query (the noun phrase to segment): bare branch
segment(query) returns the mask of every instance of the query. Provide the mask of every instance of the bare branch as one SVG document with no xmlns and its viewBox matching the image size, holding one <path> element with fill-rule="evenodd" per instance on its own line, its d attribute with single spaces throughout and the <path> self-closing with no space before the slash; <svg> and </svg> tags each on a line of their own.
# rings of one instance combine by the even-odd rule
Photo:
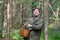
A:
<svg viewBox="0 0 60 40">
<path fill-rule="evenodd" d="M 51 5 L 52 4 L 48 4 L 48 5 L 52 10 L 52 11 L 56 18 L 56 14 L 53 9 Z"/>
</svg>

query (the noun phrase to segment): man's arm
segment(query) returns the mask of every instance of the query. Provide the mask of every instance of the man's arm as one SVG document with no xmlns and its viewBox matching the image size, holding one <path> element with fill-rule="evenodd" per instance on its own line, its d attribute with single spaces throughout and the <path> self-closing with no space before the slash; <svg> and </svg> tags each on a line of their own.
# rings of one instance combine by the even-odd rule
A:
<svg viewBox="0 0 60 40">
<path fill-rule="evenodd" d="M 32 25 L 29 25 L 32 19 L 33 18 L 30 18 L 24 23 L 23 28 L 28 28 L 26 29 L 31 30 L 30 26 Z"/>
<path fill-rule="evenodd" d="M 26 25 L 27 26 L 29 22 L 29 20 L 28 18 L 24 24 L 23 23 L 23 27 L 24 29 Z"/>
<path fill-rule="evenodd" d="M 31 25 L 31 24 L 26 25 L 30 27 L 27 28 L 31 28 L 33 30 L 40 30 L 40 28 L 42 28 L 44 24 L 43 25 L 43 21 L 42 19 L 39 23 Z"/>
</svg>

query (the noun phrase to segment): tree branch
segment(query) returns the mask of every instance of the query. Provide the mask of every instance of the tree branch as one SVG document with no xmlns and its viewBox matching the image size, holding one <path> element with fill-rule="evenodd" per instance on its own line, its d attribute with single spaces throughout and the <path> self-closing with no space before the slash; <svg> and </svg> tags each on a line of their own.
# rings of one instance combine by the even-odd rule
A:
<svg viewBox="0 0 60 40">
<path fill-rule="evenodd" d="M 48 4 L 48 5 L 52 10 L 52 11 L 56 18 L 56 14 L 53 9 L 51 5 L 52 4 Z"/>
</svg>

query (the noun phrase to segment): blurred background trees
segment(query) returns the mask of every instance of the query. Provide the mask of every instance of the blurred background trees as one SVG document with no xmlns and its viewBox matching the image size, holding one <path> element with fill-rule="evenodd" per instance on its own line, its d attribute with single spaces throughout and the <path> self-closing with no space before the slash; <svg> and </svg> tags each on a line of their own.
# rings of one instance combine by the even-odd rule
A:
<svg viewBox="0 0 60 40">
<path fill-rule="evenodd" d="M 44 22 L 46 28 L 47 27 L 49 28 L 45 31 L 48 31 L 46 32 L 48 35 L 48 40 L 60 40 L 60 0 L 47 0 L 49 1 L 45 0 L 0 0 L 0 40 L 19 40 L 23 40 L 19 33 L 20 29 L 20 27 L 24 24 L 27 19 L 33 16 L 31 13 L 33 12 L 31 12 L 34 7 L 36 7 L 40 9 L 41 17 L 45 19 L 44 20 L 45 24 Z M 44 38 L 43 32 L 41 35 L 41 38 L 39 39 L 43 40 Z M 45 3 L 45 1 L 46 1 L 46 2 Z M 46 7 L 46 5 L 47 5 L 47 6 Z M 10 39 L 8 39 L 8 38 L 9 38 Z"/>
</svg>

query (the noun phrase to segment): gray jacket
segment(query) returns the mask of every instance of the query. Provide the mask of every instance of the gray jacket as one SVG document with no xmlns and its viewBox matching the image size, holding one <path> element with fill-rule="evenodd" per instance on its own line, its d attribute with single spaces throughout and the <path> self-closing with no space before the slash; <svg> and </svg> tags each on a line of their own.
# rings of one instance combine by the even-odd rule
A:
<svg viewBox="0 0 60 40">
<path fill-rule="evenodd" d="M 28 24 L 28 23 L 32 25 L 32 27 L 29 27 L 25 26 L 23 27 L 31 31 L 30 32 L 30 33 L 28 37 L 23 39 L 26 40 L 39 40 L 40 38 L 41 32 L 43 25 L 43 20 L 44 19 L 40 18 L 37 20 L 36 20 L 33 18 L 29 18 L 27 22 L 24 24 Z"/>
</svg>

